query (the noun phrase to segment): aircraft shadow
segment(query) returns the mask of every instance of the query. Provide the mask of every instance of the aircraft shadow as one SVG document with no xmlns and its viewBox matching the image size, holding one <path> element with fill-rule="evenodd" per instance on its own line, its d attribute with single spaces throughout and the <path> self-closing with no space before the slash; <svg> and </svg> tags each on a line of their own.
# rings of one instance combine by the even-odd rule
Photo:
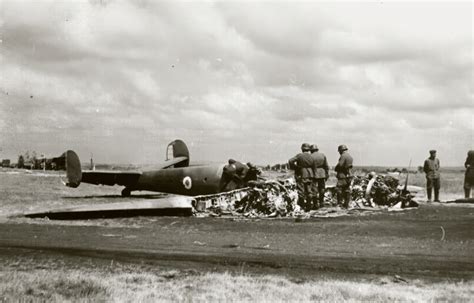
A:
<svg viewBox="0 0 474 303">
<path fill-rule="evenodd" d="M 77 196 L 64 196 L 61 198 L 66 199 L 71 199 L 73 200 L 86 199 L 104 198 L 111 199 L 123 200 L 130 199 L 156 199 L 163 198 L 169 196 L 168 194 L 144 194 L 142 195 L 132 195 L 128 197 L 124 197 L 120 195 L 97 195 Z"/>
</svg>

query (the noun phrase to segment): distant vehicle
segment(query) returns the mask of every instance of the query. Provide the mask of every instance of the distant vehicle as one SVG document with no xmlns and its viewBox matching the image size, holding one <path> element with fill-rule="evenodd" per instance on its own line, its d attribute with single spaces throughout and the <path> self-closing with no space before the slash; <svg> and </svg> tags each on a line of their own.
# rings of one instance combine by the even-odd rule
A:
<svg viewBox="0 0 474 303">
<path fill-rule="evenodd" d="M 10 161 L 11 163 L 10 159 L 3 159 L 1 165 L 3 167 L 10 167 L 11 164 Z"/>
<path fill-rule="evenodd" d="M 65 185 L 69 187 L 75 188 L 79 186 L 81 182 L 99 185 L 120 185 L 125 186 L 121 194 L 125 197 L 130 196 L 132 191 L 139 191 L 143 190 L 191 196 L 214 194 L 225 191 L 226 177 L 224 173 L 224 168 L 227 164 L 189 166 L 190 158 L 188 149 L 185 143 L 181 140 L 175 140 L 168 144 L 166 152 L 166 161 L 162 164 L 150 170 L 138 171 L 110 171 L 88 170 L 82 171 L 80 159 L 75 152 L 71 150 L 65 151 L 65 161 L 67 181 Z M 245 186 L 247 183 L 241 183 L 240 188 Z"/>
<path fill-rule="evenodd" d="M 33 162 L 29 161 L 25 161 L 23 164 L 22 168 L 28 169 L 30 170 L 34 169 L 35 165 Z"/>
</svg>

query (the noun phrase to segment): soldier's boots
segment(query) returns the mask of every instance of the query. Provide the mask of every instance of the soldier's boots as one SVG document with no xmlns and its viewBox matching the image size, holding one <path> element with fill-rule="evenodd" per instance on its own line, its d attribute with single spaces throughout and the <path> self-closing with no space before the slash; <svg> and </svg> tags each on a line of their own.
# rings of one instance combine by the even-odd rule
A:
<svg viewBox="0 0 474 303">
<path fill-rule="evenodd" d="M 344 194 L 340 193 L 337 193 L 337 205 L 342 207 L 344 203 L 344 200 L 342 196 Z"/>
<path fill-rule="evenodd" d="M 315 201 L 315 203 L 317 206 L 319 201 L 319 209 L 320 208 L 324 208 L 324 194 L 320 194 L 322 193 L 318 194 L 318 199 L 317 199 L 318 201 Z"/>
<path fill-rule="evenodd" d="M 346 205 L 346 200 L 345 193 L 341 192 L 342 193 L 338 193 L 337 198 L 337 202 L 338 206 L 345 208 L 347 208 Z"/>
<path fill-rule="evenodd" d="M 304 210 L 305 208 L 305 201 L 304 197 L 300 196 L 299 195 L 298 200 L 297 204 L 301 207 L 300 208 Z"/>
<path fill-rule="evenodd" d="M 467 198 L 465 199 L 470 198 L 471 188 L 464 188 L 465 198 Z"/>
<path fill-rule="evenodd" d="M 348 209 L 350 204 L 351 198 L 351 193 L 350 191 L 348 192 L 343 192 L 342 194 L 344 203 L 343 206 L 344 208 Z"/>
<path fill-rule="evenodd" d="M 431 202 L 432 200 L 432 189 L 430 188 L 427 189 L 427 194 L 428 202 Z"/>
<path fill-rule="evenodd" d="M 313 207 L 312 205 L 312 209 L 317 210 L 319 209 L 318 202 L 318 198 L 316 197 L 314 197 L 312 201 Z"/>
<path fill-rule="evenodd" d="M 298 204 L 303 211 L 307 212 L 313 209 L 312 203 L 313 199 L 312 197 L 307 198 L 301 197 L 299 197 L 298 201 L 297 205 Z"/>
<path fill-rule="evenodd" d="M 313 209 L 317 210 L 318 209 L 324 208 L 324 197 L 322 197 L 322 199 L 318 197 L 314 197 L 313 202 Z"/>
<path fill-rule="evenodd" d="M 440 202 L 439 197 L 439 189 L 436 189 L 435 187 L 434 192 L 434 202 Z"/>
</svg>

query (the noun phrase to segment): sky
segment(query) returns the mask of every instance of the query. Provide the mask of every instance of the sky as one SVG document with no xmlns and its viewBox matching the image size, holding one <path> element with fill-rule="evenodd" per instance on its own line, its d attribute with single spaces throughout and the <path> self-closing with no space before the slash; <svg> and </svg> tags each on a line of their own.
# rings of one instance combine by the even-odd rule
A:
<svg viewBox="0 0 474 303">
<path fill-rule="evenodd" d="M 231 158 L 263 165 L 285 162 L 299 152 L 302 142 L 317 144 L 333 167 L 338 159 L 337 145 L 346 144 L 357 165 L 407 166 L 411 158 L 414 166 L 421 165 L 431 149 L 436 149 L 442 166 L 462 166 L 468 150 L 474 149 L 473 2 L 409 2 L 375 1 L 358 2 L 214 1 L 192 2 L 139 0 L 47 1 L 0 0 L 0 158 L 11 158 L 15 163 L 19 153 L 31 150 L 50 156 L 56 156 L 68 149 L 74 149 L 85 162 L 92 154 L 96 163 L 119 163 L 148 164 L 163 162 L 167 143 L 175 139 L 184 139 L 190 150 L 192 162 L 221 162 Z"/>
</svg>

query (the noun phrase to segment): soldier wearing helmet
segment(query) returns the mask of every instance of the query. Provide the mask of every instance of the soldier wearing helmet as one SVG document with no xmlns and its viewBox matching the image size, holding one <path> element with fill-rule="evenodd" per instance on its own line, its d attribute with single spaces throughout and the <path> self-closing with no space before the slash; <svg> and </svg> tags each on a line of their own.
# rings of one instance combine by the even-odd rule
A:
<svg viewBox="0 0 474 303">
<path fill-rule="evenodd" d="M 228 164 L 224 166 L 223 170 L 223 174 L 221 180 L 220 189 L 223 191 L 227 191 L 236 189 L 245 186 L 247 172 L 249 171 L 249 168 L 244 164 L 240 162 L 233 159 L 229 159 Z"/>
<path fill-rule="evenodd" d="M 319 147 L 315 144 L 310 146 L 311 155 L 314 161 L 314 169 L 313 190 L 314 198 L 313 202 L 316 209 L 317 209 L 319 203 L 319 208 L 324 207 L 324 203 L 325 183 L 329 176 L 329 168 L 326 156 L 323 153 L 319 152 Z"/>
<path fill-rule="evenodd" d="M 311 205 L 313 200 L 312 184 L 312 180 L 314 177 L 314 161 L 310 153 L 310 145 L 307 143 L 303 143 L 301 147 L 302 152 L 298 154 L 292 158 L 288 161 L 290 169 L 293 169 L 295 172 L 295 178 L 297 187 L 298 197 L 298 205 L 307 211 L 311 209 Z"/>
<path fill-rule="evenodd" d="M 261 171 L 257 166 L 250 162 L 246 163 L 246 164 L 248 168 L 248 171 L 245 178 L 245 183 L 247 183 L 250 181 L 257 181 L 262 172 Z"/>
<path fill-rule="evenodd" d="M 434 201 L 439 202 L 440 178 L 440 162 L 438 158 L 436 158 L 436 150 L 429 150 L 430 157 L 425 160 L 423 168 L 426 175 L 427 183 L 427 192 L 428 202 L 432 202 L 432 189 L 434 189 Z"/>
<path fill-rule="evenodd" d="M 465 166 L 466 170 L 465 175 L 464 186 L 465 198 L 470 198 L 471 188 L 473 188 L 474 186 L 474 150 L 470 150 L 467 155 L 466 161 L 465 162 Z"/>
<path fill-rule="evenodd" d="M 351 171 L 353 166 L 353 159 L 349 153 L 346 145 L 339 145 L 338 150 L 340 157 L 337 164 L 335 168 L 337 180 L 336 191 L 337 189 L 337 196 L 338 204 L 343 206 L 343 207 L 348 209 L 351 198 L 351 189 L 350 187 L 352 179 L 352 175 Z"/>
</svg>

